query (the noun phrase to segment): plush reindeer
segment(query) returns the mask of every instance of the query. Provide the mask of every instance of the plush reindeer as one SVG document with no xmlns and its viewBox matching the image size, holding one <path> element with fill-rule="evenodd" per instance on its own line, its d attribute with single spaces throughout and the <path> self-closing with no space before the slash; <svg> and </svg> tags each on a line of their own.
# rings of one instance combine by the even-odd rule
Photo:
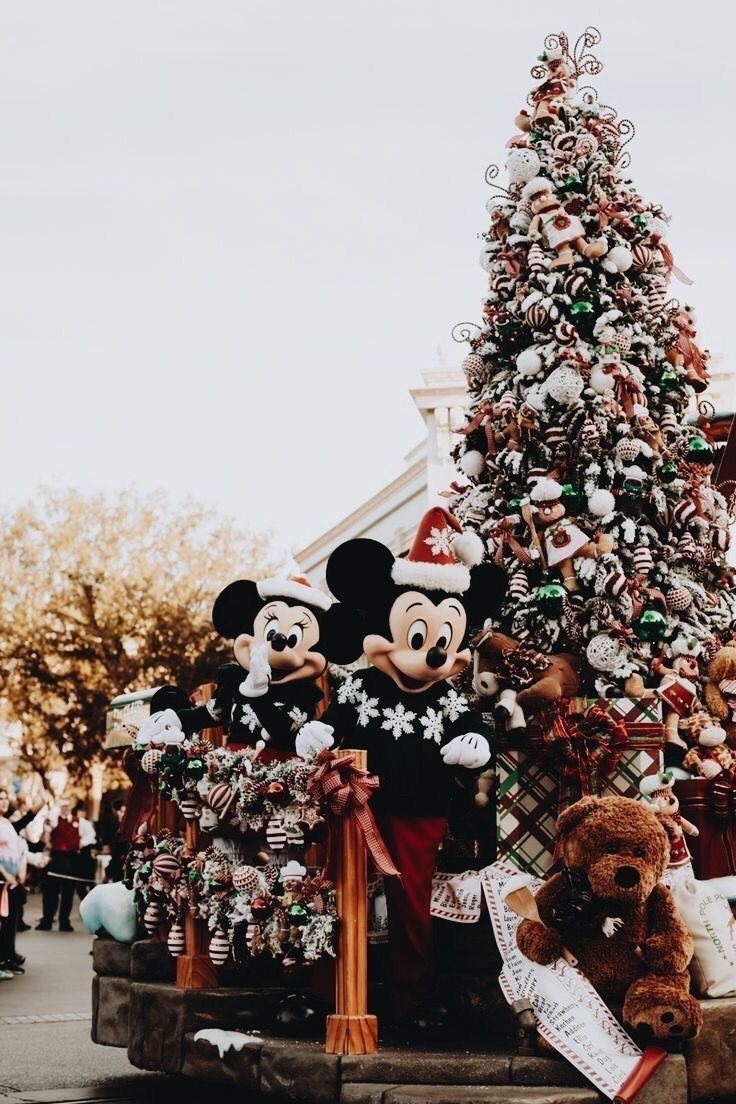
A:
<svg viewBox="0 0 736 1104">
<path fill-rule="evenodd" d="M 517 730 L 526 728 L 526 717 L 563 698 L 573 696 L 579 692 L 581 659 L 571 653 L 543 654 L 526 644 L 493 629 L 487 628 L 477 634 L 471 641 L 474 652 L 474 670 L 473 685 L 476 692 L 483 697 L 497 697 L 495 712 L 497 719 L 505 721 L 508 730 Z"/>
</svg>

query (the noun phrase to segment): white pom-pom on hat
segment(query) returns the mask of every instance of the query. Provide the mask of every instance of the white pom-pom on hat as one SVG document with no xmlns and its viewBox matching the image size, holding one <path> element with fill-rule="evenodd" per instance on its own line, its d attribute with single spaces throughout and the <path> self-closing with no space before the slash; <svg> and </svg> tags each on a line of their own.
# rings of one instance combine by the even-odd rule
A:
<svg viewBox="0 0 736 1104">
<path fill-rule="evenodd" d="M 472 530 L 467 530 L 455 535 L 452 541 L 452 551 L 459 561 L 469 567 L 477 566 L 483 562 L 485 551 L 485 546 L 481 537 Z"/>
<path fill-rule="evenodd" d="M 588 496 L 588 509 L 590 513 L 597 517 L 603 517 L 611 513 L 615 508 L 615 498 L 611 491 L 603 488 L 598 488 Z"/>
<path fill-rule="evenodd" d="M 543 191 L 548 191 L 554 195 L 555 190 L 554 185 L 551 180 L 543 177 L 535 177 L 526 184 L 522 190 L 522 197 L 527 200 L 532 198 L 536 195 Z"/>
<path fill-rule="evenodd" d="M 485 468 L 485 458 L 479 450 L 469 450 L 462 455 L 460 462 L 461 469 L 466 476 L 470 478 L 476 478 L 481 475 Z"/>
<path fill-rule="evenodd" d="M 534 502 L 548 502 L 560 499 L 562 492 L 562 487 L 556 480 L 549 478 L 539 478 L 530 492 L 530 499 Z"/>
</svg>

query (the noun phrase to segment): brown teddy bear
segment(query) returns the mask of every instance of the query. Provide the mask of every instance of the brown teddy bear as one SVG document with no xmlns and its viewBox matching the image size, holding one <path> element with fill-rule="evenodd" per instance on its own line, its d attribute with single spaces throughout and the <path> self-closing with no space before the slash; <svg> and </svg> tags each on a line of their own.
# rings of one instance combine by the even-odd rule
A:
<svg viewBox="0 0 736 1104">
<path fill-rule="evenodd" d="M 726 731 L 728 742 L 731 747 L 736 747 L 736 640 L 732 639 L 719 649 L 708 664 L 708 680 L 704 691 L 705 703 L 709 711 L 721 724 Z"/>
<path fill-rule="evenodd" d="M 517 944 L 524 955 L 538 964 L 549 964 L 561 956 L 564 946 L 577 958 L 579 968 L 603 997 L 616 1001 L 623 999 L 623 1019 L 641 1039 L 686 1039 L 695 1036 L 703 1023 L 699 1002 L 690 995 L 688 967 L 694 949 L 690 935 L 678 914 L 669 890 L 660 881 L 669 861 L 670 841 L 677 837 L 676 825 L 635 800 L 618 797 L 585 797 L 563 812 L 557 823 L 565 869 L 545 882 L 535 897 L 542 922 L 523 919 L 517 930 Z"/>
</svg>

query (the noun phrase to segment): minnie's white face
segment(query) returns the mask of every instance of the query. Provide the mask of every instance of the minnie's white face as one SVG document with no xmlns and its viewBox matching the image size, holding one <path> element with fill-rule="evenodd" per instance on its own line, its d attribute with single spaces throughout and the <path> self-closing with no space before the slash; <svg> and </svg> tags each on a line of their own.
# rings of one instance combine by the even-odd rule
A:
<svg viewBox="0 0 736 1104">
<path fill-rule="evenodd" d="M 234 640 L 234 656 L 245 671 L 249 670 L 252 648 L 265 643 L 268 648 L 268 661 L 271 668 L 271 682 L 279 683 L 319 677 L 325 669 L 326 663 L 324 656 L 314 649 L 319 640 L 320 628 L 316 615 L 309 607 L 290 604 L 279 599 L 267 602 L 255 617 L 253 634 L 242 634 Z"/>
<path fill-rule="evenodd" d="M 364 652 L 374 666 L 391 677 L 402 690 L 413 693 L 420 693 L 439 681 L 456 676 L 470 662 L 470 650 L 460 650 L 467 623 L 466 611 L 458 598 L 448 597 L 436 604 L 428 596 L 417 591 L 402 593 L 395 601 L 389 615 L 390 640 L 374 633 L 364 639 Z"/>
</svg>

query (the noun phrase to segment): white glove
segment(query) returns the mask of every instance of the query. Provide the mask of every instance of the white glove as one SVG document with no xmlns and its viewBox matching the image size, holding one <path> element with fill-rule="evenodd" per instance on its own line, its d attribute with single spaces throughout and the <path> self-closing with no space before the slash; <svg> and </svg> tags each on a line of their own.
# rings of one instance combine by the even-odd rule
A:
<svg viewBox="0 0 736 1104">
<path fill-rule="evenodd" d="M 462 735 L 456 736 L 440 749 L 445 764 L 452 767 L 457 765 L 471 769 L 477 769 L 486 765 L 491 755 L 490 746 L 486 737 L 480 734 L 470 732 Z"/>
<path fill-rule="evenodd" d="M 150 715 L 141 725 L 136 737 L 136 742 L 141 745 L 154 744 L 181 744 L 185 738 L 180 719 L 174 710 L 166 709 Z"/>
<path fill-rule="evenodd" d="M 250 698 L 260 697 L 266 694 L 270 686 L 271 670 L 268 660 L 268 645 L 264 643 L 256 646 L 251 652 L 250 659 L 250 669 L 246 678 L 239 688 L 243 695 Z"/>
<path fill-rule="evenodd" d="M 320 721 L 311 721 L 302 726 L 296 737 L 295 744 L 295 749 L 298 756 L 303 759 L 311 759 L 324 749 L 332 746 L 334 742 L 333 733 L 333 727 Z"/>
</svg>

